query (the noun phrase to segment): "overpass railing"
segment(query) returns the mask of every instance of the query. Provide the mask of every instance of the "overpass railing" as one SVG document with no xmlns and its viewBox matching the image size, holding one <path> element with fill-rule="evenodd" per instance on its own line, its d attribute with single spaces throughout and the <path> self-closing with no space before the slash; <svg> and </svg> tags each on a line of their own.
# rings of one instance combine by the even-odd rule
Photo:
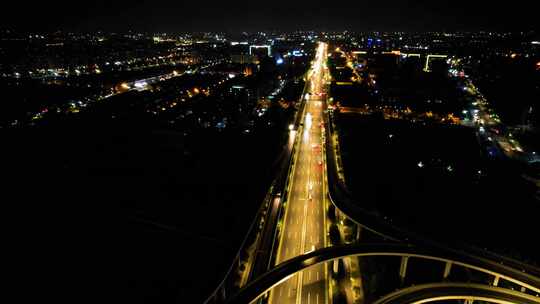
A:
<svg viewBox="0 0 540 304">
<path fill-rule="evenodd" d="M 479 257 L 440 250 L 427 249 L 401 243 L 366 244 L 362 244 L 328 247 L 293 258 L 283 262 L 268 272 L 251 282 L 238 293 L 229 298 L 226 303 L 230 304 L 243 303 L 252 303 L 271 289 L 293 276 L 299 272 L 319 264 L 354 256 L 361 257 L 378 256 L 397 257 L 402 259 L 423 259 L 436 261 L 451 265 L 462 267 L 492 276 L 494 284 L 490 285 L 465 282 L 447 282 L 435 284 L 461 284 L 471 286 L 495 287 L 500 280 L 506 280 L 515 284 L 523 289 L 532 290 L 536 295 L 528 295 L 524 292 L 512 291 L 512 293 L 518 293 L 523 297 L 540 299 L 540 278 L 524 273 L 519 270 Z M 443 281 L 450 271 L 448 265 L 440 275 Z M 511 289 L 498 287 L 498 289 L 511 291 Z"/>
</svg>

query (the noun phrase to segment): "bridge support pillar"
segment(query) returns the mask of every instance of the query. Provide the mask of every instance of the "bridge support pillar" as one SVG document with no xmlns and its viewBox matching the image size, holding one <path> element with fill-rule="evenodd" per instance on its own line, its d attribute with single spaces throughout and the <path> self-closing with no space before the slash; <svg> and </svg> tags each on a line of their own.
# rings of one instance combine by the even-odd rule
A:
<svg viewBox="0 0 540 304">
<path fill-rule="evenodd" d="M 226 292 L 225 287 L 222 287 L 220 290 L 221 299 L 224 300 L 226 299 Z"/>
<path fill-rule="evenodd" d="M 464 302 L 464 304 L 473 304 L 474 300 L 472 299 L 466 299 Z"/>
<path fill-rule="evenodd" d="M 443 280 L 446 280 L 450 274 L 451 269 L 452 265 L 452 263 L 450 262 L 446 262 L 444 271 L 443 276 Z"/>
<path fill-rule="evenodd" d="M 521 292 L 524 293 L 527 291 L 526 287 L 521 287 Z"/>
<path fill-rule="evenodd" d="M 493 282 L 493 284 L 492 285 L 496 287 L 497 285 L 498 287 L 499 280 L 499 276 L 495 276 Z"/>
<path fill-rule="evenodd" d="M 333 262 L 333 273 L 336 274 L 338 273 L 338 270 L 339 264 L 337 259 L 334 259 Z"/>
<path fill-rule="evenodd" d="M 401 258 L 401 262 L 399 276 L 402 284 L 404 282 L 406 275 L 407 268 L 409 256 L 404 256 Z"/>
</svg>

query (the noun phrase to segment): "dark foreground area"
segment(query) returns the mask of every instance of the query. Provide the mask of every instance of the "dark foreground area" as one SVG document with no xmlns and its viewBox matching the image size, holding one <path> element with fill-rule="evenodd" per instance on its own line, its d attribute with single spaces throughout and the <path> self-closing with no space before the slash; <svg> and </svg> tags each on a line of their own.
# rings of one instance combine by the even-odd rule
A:
<svg viewBox="0 0 540 304">
<path fill-rule="evenodd" d="M 521 176 L 523 168 L 507 160 L 489 159 L 483 155 L 473 132 L 469 129 L 455 126 L 431 125 L 348 114 L 342 114 L 337 116 L 346 181 L 356 198 L 366 209 L 372 210 L 390 218 L 397 224 L 439 241 L 454 244 L 468 244 L 505 254 L 536 265 L 540 264 L 540 256 L 532 229 L 540 210 L 539 202 L 534 198 L 535 187 L 524 180 Z"/>
<path fill-rule="evenodd" d="M 4 248 L 9 260 L 8 273 L 12 282 L 23 280 L 32 282 L 16 293 L 23 297 L 65 299 L 74 302 L 166 303 L 200 303 L 213 291 L 227 270 L 266 192 L 272 177 L 272 165 L 279 151 L 279 135 L 274 128 L 248 135 L 237 132 L 217 131 L 199 131 L 188 136 L 182 132 L 160 128 L 140 120 L 95 120 L 88 117 L 38 129 L 2 130 L 2 173 L 4 177 L 2 196 L 2 220 L 8 233 Z"/>
</svg>

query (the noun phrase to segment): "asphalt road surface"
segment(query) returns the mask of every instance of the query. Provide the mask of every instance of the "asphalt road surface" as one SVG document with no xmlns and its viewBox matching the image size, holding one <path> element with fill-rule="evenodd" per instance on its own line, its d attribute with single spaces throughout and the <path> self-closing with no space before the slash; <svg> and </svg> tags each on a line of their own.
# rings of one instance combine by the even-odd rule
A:
<svg viewBox="0 0 540 304">
<path fill-rule="evenodd" d="M 323 119 L 323 104 L 321 94 L 324 89 L 324 64 L 327 52 L 327 45 L 322 43 L 318 47 L 316 57 L 309 75 L 311 84 L 308 89 L 309 97 L 305 100 L 306 104 L 302 119 L 304 128 L 296 135 L 301 137 L 295 157 L 295 167 L 292 174 L 288 201 L 286 206 L 284 224 L 278 249 L 276 264 L 280 263 L 304 253 L 325 247 L 326 236 L 325 221 L 323 165 L 322 148 L 323 144 L 321 126 Z M 274 288 L 270 294 L 270 303 L 303 303 L 312 304 L 327 303 L 328 293 L 327 269 L 326 265 L 317 265 L 298 274 Z"/>
</svg>

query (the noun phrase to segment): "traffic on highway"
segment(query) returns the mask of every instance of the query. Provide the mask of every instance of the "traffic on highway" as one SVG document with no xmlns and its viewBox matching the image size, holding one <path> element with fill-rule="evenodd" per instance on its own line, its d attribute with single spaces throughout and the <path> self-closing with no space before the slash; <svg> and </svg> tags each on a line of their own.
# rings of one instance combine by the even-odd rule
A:
<svg viewBox="0 0 540 304">
<path fill-rule="evenodd" d="M 323 170 L 323 158 L 321 148 L 323 144 L 323 134 L 322 127 L 324 78 L 324 65 L 327 55 L 327 44 L 320 43 L 317 52 L 316 57 L 309 75 L 309 88 L 305 100 L 305 109 L 302 114 L 303 130 L 299 133 L 298 146 L 294 159 L 293 167 L 283 226 L 280 237 L 276 261 L 276 265 L 291 258 L 325 247 L 326 238 L 324 181 Z M 328 271 L 326 265 L 318 265 L 300 273 L 274 288 L 270 295 L 270 303 L 327 303 L 328 297 L 328 283 L 327 279 Z"/>
</svg>

